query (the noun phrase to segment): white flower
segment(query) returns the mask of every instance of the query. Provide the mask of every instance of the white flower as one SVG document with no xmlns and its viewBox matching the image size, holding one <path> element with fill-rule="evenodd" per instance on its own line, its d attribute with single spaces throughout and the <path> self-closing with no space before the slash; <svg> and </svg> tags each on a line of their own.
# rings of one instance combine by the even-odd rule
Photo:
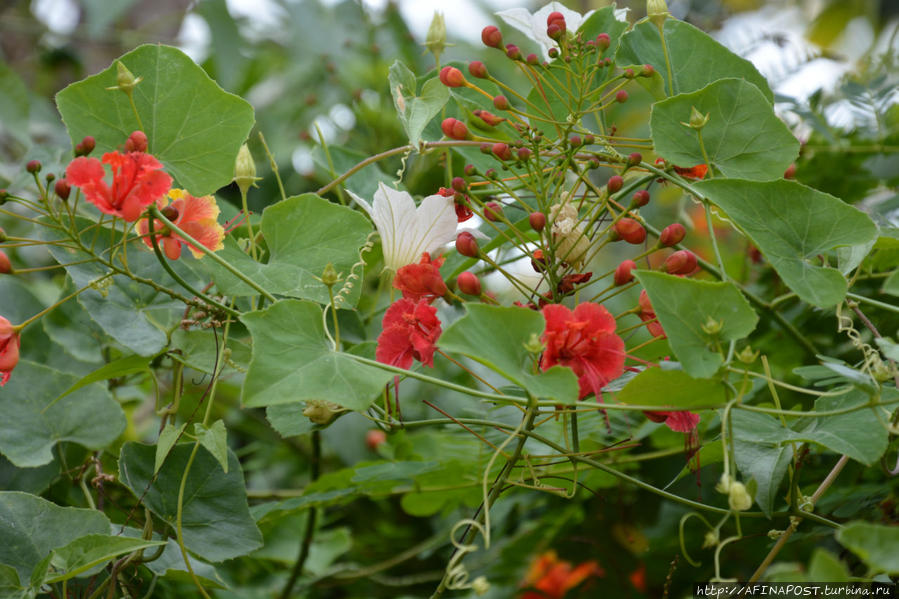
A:
<svg viewBox="0 0 899 599">
<path fill-rule="evenodd" d="M 546 19 L 551 12 L 559 12 L 564 16 L 566 23 L 566 29 L 571 32 L 576 32 L 582 25 L 595 11 L 591 10 L 583 15 L 566 7 L 559 2 L 552 1 L 532 15 L 526 8 L 515 8 L 497 12 L 496 15 L 503 19 L 506 23 L 522 32 L 530 39 L 538 43 L 543 49 L 544 58 L 549 58 L 548 51 L 550 49 L 559 45 L 547 35 L 547 24 Z M 626 21 L 627 8 L 615 10 L 615 18 L 621 21 Z"/>
<path fill-rule="evenodd" d="M 440 248 L 455 239 L 457 224 L 453 198 L 436 195 L 426 196 L 417 208 L 413 199 L 409 193 L 392 189 L 379 182 L 379 189 L 374 194 L 373 205 L 353 193 L 349 192 L 354 201 L 361 206 L 372 219 L 380 235 L 386 269 L 394 271 L 409 264 L 417 263 L 424 252 L 433 253 Z"/>
</svg>

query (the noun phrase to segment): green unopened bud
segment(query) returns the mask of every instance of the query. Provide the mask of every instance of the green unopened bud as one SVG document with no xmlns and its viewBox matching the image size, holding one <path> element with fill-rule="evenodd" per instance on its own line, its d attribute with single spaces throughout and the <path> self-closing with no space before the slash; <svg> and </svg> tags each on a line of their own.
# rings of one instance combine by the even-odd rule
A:
<svg viewBox="0 0 899 599">
<path fill-rule="evenodd" d="M 130 96 L 132 94 L 134 87 L 142 81 L 142 77 L 135 78 L 128 68 L 120 61 L 116 61 L 117 75 L 117 85 L 112 87 L 106 88 L 108 90 L 118 90 L 123 92 Z"/>
<path fill-rule="evenodd" d="M 247 145 L 243 144 L 238 153 L 235 164 L 235 171 L 234 180 L 240 189 L 242 194 L 246 194 L 249 188 L 254 185 L 257 179 L 255 163 Z"/>
<path fill-rule="evenodd" d="M 719 321 L 715 319 L 708 315 L 706 322 L 701 325 L 701 329 L 707 334 L 711 336 L 715 336 L 720 333 L 723 327 L 723 321 Z"/>
<path fill-rule="evenodd" d="M 531 354 L 538 354 L 542 353 L 545 348 L 545 346 L 540 340 L 536 333 L 532 333 L 528 341 L 524 344 L 524 348 Z"/>
<path fill-rule="evenodd" d="M 489 591 L 490 584 L 487 579 L 483 576 L 479 576 L 472 581 L 471 587 L 476 595 L 481 596 L 485 594 Z"/>
<path fill-rule="evenodd" d="M 731 486 L 733 483 L 733 477 L 727 474 L 722 474 L 718 482 L 715 487 L 716 491 L 723 494 L 728 494 Z"/>
<path fill-rule="evenodd" d="M 321 278 L 323 284 L 330 288 L 336 284 L 339 280 L 339 276 L 332 263 L 328 263 L 323 272 Z"/>
<path fill-rule="evenodd" d="M 434 56 L 439 63 L 439 58 L 446 46 L 446 27 L 444 17 L 442 13 L 435 11 L 426 36 L 425 46 Z"/>
<path fill-rule="evenodd" d="M 330 423 L 343 409 L 337 404 L 331 402 L 316 400 L 308 400 L 302 414 L 315 424 L 323 425 Z"/>
<path fill-rule="evenodd" d="M 709 115 L 708 113 L 704 115 L 697 110 L 695 106 L 691 106 L 691 114 L 689 122 L 682 122 L 680 123 L 695 130 L 700 130 L 709 122 Z"/>
<path fill-rule="evenodd" d="M 776 540 L 780 538 L 785 532 L 785 530 L 772 529 L 767 532 L 767 537 L 772 540 Z"/>
<path fill-rule="evenodd" d="M 728 503 L 730 508 L 735 511 L 746 511 L 752 506 L 753 500 L 743 483 L 735 481 L 731 483 L 728 495 Z"/>
<path fill-rule="evenodd" d="M 748 345 L 736 354 L 737 359 L 743 363 L 748 364 L 753 364 L 761 353 L 758 351 L 753 351 Z"/>
<path fill-rule="evenodd" d="M 667 5 L 665 0 L 647 0 L 646 5 L 647 15 L 650 20 L 658 26 L 661 27 L 669 14 Z"/>
<path fill-rule="evenodd" d="M 705 537 L 701 548 L 709 548 L 714 547 L 718 545 L 720 539 L 719 534 L 717 529 L 706 532 Z"/>
</svg>

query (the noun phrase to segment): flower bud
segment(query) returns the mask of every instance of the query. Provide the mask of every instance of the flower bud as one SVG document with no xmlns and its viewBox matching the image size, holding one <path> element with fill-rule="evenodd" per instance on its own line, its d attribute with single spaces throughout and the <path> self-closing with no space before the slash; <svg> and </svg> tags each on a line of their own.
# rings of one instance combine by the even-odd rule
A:
<svg viewBox="0 0 899 599">
<path fill-rule="evenodd" d="M 170 205 L 161 209 L 162 215 L 168 220 L 173 222 L 177 220 L 179 216 L 179 212 L 174 206 Z"/>
<path fill-rule="evenodd" d="M 451 139 L 464 140 L 468 138 L 468 130 L 466 124 L 454 118 L 447 118 L 442 122 L 441 127 L 444 134 Z"/>
<path fill-rule="evenodd" d="M 460 291 L 465 294 L 475 296 L 480 296 L 482 292 L 481 284 L 477 276 L 468 271 L 464 271 L 457 278 L 457 286 Z"/>
<path fill-rule="evenodd" d="M 632 199 L 632 206 L 637 208 L 642 207 L 648 204 L 650 200 L 650 193 L 646 190 L 638 190 L 633 194 Z"/>
<path fill-rule="evenodd" d="M 478 172 L 477 166 L 476 168 L 475 165 L 469 163 L 465 166 L 463 170 L 465 175 L 470 177 L 476 175 Z"/>
<path fill-rule="evenodd" d="M 792 163 L 785 171 L 783 175 L 784 179 L 794 179 L 796 173 L 797 167 L 795 163 Z"/>
<path fill-rule="evenodd" d="M 8 191 L 4 188 L 5 189 L 0 189 L 0 205 L 3 205 L 6 201 L 9 195 Z"/>
<path fill-rule="evenodd" d="M 117 73 L 117 83 L 116 87 L 106 88 L 110 90 L 117 89 L 125 93 L 130 96 L 132 94 L 134 87 L 142 81 L 142 77 L 135 78 L 134 76 L 121 61 L 116 61 Z"/>
<path fill-rule="evenodd" d="M 472 591 L 478 596 L 482 596 L 489 592 L 490 584 L 485 576 L 478 576 L 472 581 L 471 586 Z"/>
<path fill-rule="evenodd" d="M 146 152 L 148 148 L 148 140 L 146 134 L 139 130 L 135 130 L 128 138 L 125 143 L 124 148 L 126 152 Z"/>
<path fill-rule="evenodd" d="M 600 33 L 596 38 L 595 43 L 597 48 L 601 51 L 603 51 L 609 48 L 611 42 L 610 37 L 607 33 Z"/>
<path fill-rule="evenodd" d="M 618 103 L 622 103 L 626 102 L 629 96 L 627 92 L 624 90 L 619 90 L 616 94 L 615 98 Z"/>
<path fill-rule="evenodd" d="M 481 37 L 482 41 L 486 46 L 496 48 L 501 48 L 502 44 L 502 35 L 498 28 L 494 26 L 487 26 L 482 31 Z"/>
<path fill-rule="evenodd" d="M 697 257 L 691 252 L 687 250 L 679 250 L 670 255 L 665 261 L 664 265 L 664 269 L 667 273 L 677 275 L 682 274 L 684 275 L 692 273 L 697 267 Z"/>
<path fill-rule="evenodd" d="M 70 194 L 70 186 L 65 179 L 61 179 L 55 182 L 54 190 L 57 196 L 64 201 L 67 200 Z"/>
<path fill-rule="evenodd" d="M 503 209 L 501 204 L 492 201 L 485 204 L 483 214 L 488 221 L 495 222 L 503 219 Z"/>
<path fill-rule="evenodd" d="M 6 253 L 0 250 L 0 274 L 13 274 L 13 269 L 11 263 Z"/>
<path fill-rule="evenodd" d="M 456 239 L 455 246 L 458 253 L 464 256 L 475 258 L 479 257 L 479 247 L 477 242 L 473 235 L 470 232 L 464 231 L 459 233 Z"/>
<path fill-rule="evenodd" d="M 617 193 L 623 186 L 624 179 L 619 175 L 614 175 L 610 177 L 607 183 L 607 189 L 610 194 Z"/>
<path fill-rule="evenodd" d="M 532 253 L 531 263 L 533 269 L 537 272 L 541 272 L 545 271 L 547 262 L 542 250 L 538 249 Z"/>
<path fill-rule="evenodd" d="M 303 410 L 303 415 L 315 424 L 324 425 L 329 423 L 343 410 L 339 405 L 332 402 L 317 400 L 310 400 L 306 402 L 306 406 Z"/>
<path fill-rule="evenodd" d="M 563 13 L 556 11 L 552 11 L 547 17 L 547 26 L 555 24 L 563 28 L 563 30 L 566 26 L 566 22 Z"/>
<path fill-rule="evenodd" d="M 484 176 L 487 179 L 491 180 L 496 179 L 497 176 L 496 171 L 494 168 L 490 168 L 485 171 Z"/>
<path fill-rule="evenodd" d="M 465 80 L 464 76 L 460 70 L 451 66 L 444 66 L 439 73 L 439 80 L 448 87 L 461 87 L 465 85 Z"/>
<path fill-rule="evenodd" d="M 255 163 L 246 143 L 239 149 L 236 159 L 234 180 L 242 194 L 246 194 L 250 186 L 254 185 L 257 179 Z"/>
<path fill-rule="evenodd" d="M 661 233 L 659 239 L 659 245 L 663 247 L 669 247 L 677 245 L 684 239 L 686 232 L 684 226 L 679 223 L 674 223 L 664 228 Z"/>
<path fill-rule="evenodd" d="M 632 79 L 636 76 L 635 72 L 630 68 L 625 69 L 625 70 L 623 74 L 626 79 Z"/>
<path fill-rule="evenodd" d="M 95 146 L 95 140 L 93 136 L 85 136 L 75 147 L 75 156 L 87 156 L 94 150 Z"/>
<path fill-rule="evenodd" d="M 735 511 L 745 511 L 751 508 L 753 501 L 744 484 L 737 481 L 735 481 L 730 484 L 728 491 L 728 503 L 730 508 Z"/>
<path fill-rule="evenodd" d="M 324 269 L 322 273 L 321 280 L 322 283 L 329 288 L 332 287 L 340 281 L 340 277 L 332 263 L 329 262 Z"/>
<path fill-rule="evenodd" d="M 529 148 L 522 147 L 517 150 L 517 155 L 519 160 L 526 161 L 530 159 L 532 152 Z"/>
<path fill-rule="evenodd" d="M 537 232 L 541 232 L 544 228 L 546 224 L 546 217 L 544 213 L 540 212 L 533 212 L 528 216 L 529 223 L 532 229 Z"/>
<path fill-rule="evenodd" d="M 724 324 L 723 320 L 717 320 L 709 315 L 704 323 L 700 325 L 701 330 L 707 334 L 711 336 L 715 336 L 719 334 L 723 328 Z"/>
<path fill-rule="evenodd" d="M 497 95 L 499 96 L 494 97 L 493 102 L 494 106 L 499 110 L 509 110 L 509 103 L 506 97 L 502 95 Z"/>
<path fill-rule="evenodd" d="M 489 75 L 486 67 L 483 62 L 479 61 L 473 61 L 469 63 L 468 69 L 471 75 L 477 78 L 487 78 Z"/>
<path fill-rule="evenodd" d="M 532 66 L 537 66 L 535 65 L 539 64 L 539 59 L 537 55 L 533 53 L 531 53 L 527 55 L 525 59 L 526 63 Z"/>
<path fill-rule="evenodd" d="M 508 160 L 512 159 L 511 150 L 507 143 L 499 142 L 493 144 L 491 150 L 494 155 L 501 160 Z"/>
<path fill-rule="evenodd" d="M 379 446 L 386 442 L 386 433 L 379 429 L 373 429 L 366 432 L 365 441 L 367 448 L 371 451 L 376 451 Z"/>
<path fill-rule="evenodd" d="M 634 152 L 629 155 L 627 161 L 627 167 L 633 167 L 638 166 L 642 161 L 642 154 L 638 152 Z"/>
<path fill-rule="evenodd" d="M 646 5 L 646 12 L 649 19 L 658 26 L 661 27 L 668 15 L 668 8 L 665 0 L 647 0 Z"/>
<path fill-rule="evenodd" d="M 482 120 L 487 126 L 495 127 L 507 119 L 497 116 L 485 110 L 477 109 L 472 114 Z"/>
<path fill-rule="evenodd" d="M 554 59 L 555 58 L 559 56 L 559 49 L 554 47 L 549 49 L 548 53 L 549 57 Z"/>
<path fill-rule="evenodd" d="M 695 106 L 692 106 L 690 119 L 688 123 L 681 123 L 695 130 L 700 130 L 706 125 L 710 117 L 709 113 L 704 115 L 697 110 Z"/>
<path fill-rule="evenodd" d="M 547 27 L 546 33 L 549 38 L 554 40 L 558 40 L 564 35 L 565 31 L 564 29 L 555 23 L 553 23 Z"/>
<path fill-rule="evenodd" d="M 39 173 L 42 167 L 41 162 L 37 160 L 30 160 L 26 165 L 26 169 L 28 173 L 34 174 Z"/>
<path fill-rule="evenodd" d="M 637 221 L 630 218 L 623 218 L 615 223 L 614 230 L 618 237 L 631 244 L 640 244 L 646 239 L 646 229 Z"/>
<path fill-rule="evenodd" d="M 621 262 L 614 272 L 614 282 L 615 286 L 620 286 L 631 282 L 634 278 L 632 272 L 637 266 L 633 260 L 628 259 Z"/>
<path fill-rule="evenodd" d="M 649 64 L 644 64 L 642 70 L 640 74 L 641 77 L 651 77 L 656 72 L 653 66 Z"/>
<path fill-rule="evenodd" d="M 584 145 L 592 145 L 595 143 L 595 139 L 594 135 L 588 133 L 584 135 L 583 142 Z"/>
<path fill-rule="evenodd" d="M 518 46 L 514 44 L 507 44 L 505 50 L 507 57 L 513 60 L 517 60 L 521 58 L 521 54 L 520 50 Z"/>
<path fill-rule="evenodd" d="M 582 144 L 582 139 L 577 135 L 573 135 L 568 139 L 569 143 L 572 148 L 577 148 L 581 146 Z"/>
<path fill-rule="evenodd" d="M 439 62 L 439 57 L 445 49 L 447 36 L 446 31 L 445 21 L 442 13 L 435 11 L 427 33 L 424 45 L 435 57 Z"/>
<path fill-rule="evenodd" d="M 740 351 L 736 353 L 736 358 L 741 362 L 745 364 L 752 364 L 756 361 L 760 354 L 760 351 L 753 351 L 749 345 L 748 345 Z"/>
</svg>

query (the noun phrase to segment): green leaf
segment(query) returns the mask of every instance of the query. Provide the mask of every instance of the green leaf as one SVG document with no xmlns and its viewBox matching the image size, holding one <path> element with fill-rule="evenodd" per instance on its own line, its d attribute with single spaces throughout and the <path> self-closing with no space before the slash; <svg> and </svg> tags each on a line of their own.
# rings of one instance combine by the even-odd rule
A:
<svg viewBox="0 0 899 599">
<path fill-rule="evenodd" d="M 185 547 L 204 559 L 216 562 L 247 554 L 261 545 L 261 535 L 249 513 L 243 476 L 238 459 L 230 451 L 228 474 L 223 472 L 214 456 L 199 446 L 187 477 L 183 495 L 182 528 Z M 195 446 L 187 444 L 175 445 L 154 481 L 155 446 L 127 442 L 121 449 L 119 461 L 119 479 L 157 516 L 174 528 L 176 524 L 177 504 L 181 480 Z"/>
<path fill-rule="evenodd" d="M 270 258 L 266 265 L 253 260 L 232 241 L 226 243 L 219 255 L 271 293 L 329 303 L 328 288 L 318 279 L 329 262 L 345 278 L 333 288 L 336 296 L 343 289 L 353 265 L 360 261 L 359 252 L 372 229 L 368 220 L 359 212 L 329 202 L 314 194 L 302 194 L 277 203 L 263 210 L 261 229 L 270 250 Z M 247 296 L 259 293 L 210 260 L 204 260 L 198 267 L 208 269 L 221 292 L 231 295 Z M 357 282 L 347 292 L 340 307 L 351 307 L 358 299 L 361 286 Z M 360 276 L 362 267 L 356 267 L 355 274 Z"/>
<path fill-rule="evenodd" d="M 732 413 L 732 422 L 734 434 L 734 458 L 738 467 L 745 477 L 756 481 L 757 489 L 754 498 L 762 511 L 770 518 L 778 491 L 792 459 L 792 446 L 788 444 L 782 445 L 771 443 L 758 443 L 743 440 L 744 428 L 756 421 L 751 417 L 760 416 L 769 416 L 737 410 Z"/>
<path fill-rule="evenodd" d="M 181 349 L 180 353 L 170 351 L 167 356 L 182 363 L 190 368 L 209 374 L 222 367 L 221 336 L 209 330 L 186 330 L 180 327 L 171 334 L 170 349 Z M 230 352 L 228 359 L 229 364 L 236 364 L 244 369 L 249 363 L 251 351 L 249 345 L 238 339 L 228 338 L 227 347 Z"/>
<path fill-rule="evenodd" d="M 392 373 L 370 366 L 360 364 L 344 353 L 335 352 L 325 336 L 322 320 L 322 309 L 312 302 L 295 300 L 282 300 L 261 311 L 243 314 L 241 318 L 253 337 L 253 353 L 242 391 L 242 403 L 250 408 L 309 400 L 324 400 L 331 401 L 351 410 L 365 410 L 393 377 Z"/>
<path fill-rule="evenodd" d="M 486 366 L 540 399 L 548 399 L 567 404 L 576 403 L 578 396 L 578 382 L 572 370 L 566 367 L 556 366 L 543 373 L 535 374 L 536 356 L 528 352 L 525 346 L 532 338 L 539 339 L 545 329 L 545 321 L 541 313 L 524 308 L 492 306 L 468 303 L 466 307 L 467 314 L 455 322 L 441 335 L 438 344 L 442 350 L 464 355 Z"/>
<path fill-rule="evenodd" d="M 850 574 L 847 568 L 839 558 L 830 552 L 821 548 L 817 548 L 812 555 L 808 568 L 808 580 L 818 582 L 849 582 L 850 578 Z"/>
<path fill-rule="evenodd" d="M 882 525 L 861 521 L 852 521 L 842 526 L 836 533 L 836 538 L 839 542 L 861 558 L 872 570 L 892 575 L 899 574 L 899 527 Z"/>
<path fill-rule="evenodd" d="M 760 90 L 769 103 L 773 101 L 773 95 L 765 79 L 749 61 L 738 56 L 697 28 L 683 21 L 668 19 L 664 25 L 665 38 L 670 57 L 674 94 L 694 92 L 717 80 L 732 77 L 744 79 Z M 645 20 L 622 37 L 616 60 L 618 66 L 651 64 L 667 83 L 664 89 L 668 90 L 668 73 L 658 30 L 655 24 Z"/>
<path fill-rule="evenodd" d="M 182 187 L 195 196 L 207 195 L 228 184 L 233 178 L 235 160 L 240 146 L 246 139 L 254 123 L 253 109 L 245 100 L 224 91 L 184 53 L 174 47 L 153 44 L 141 46 L 117 59 L 135 76 L 143 79 L 134 89 L 133 99 L 149 142 L 149 151 L 161 161 Z M 86 135 L 94 135 L 97 145 L 96 154 L 116 150 L 134 130 L 141 129 L 126 94 L 118 90 L 106 89 L 117 85 L 117 66 L 115 62 L 104 71 L 67 87 L 57 94 L 56 102 L 73 143 L 78 143 Z"/>
<path fill-rule="evenodd" d="M 412 146 L 418 147 L 423 130 L 433 118 L 438 115 L 450 97 L 448 88 L 435 77 L 425 81 L 419 97 L 415 75 L 400 60 L 396 60 L 389 69 L 388 80 L 395 107 Z"/>
<path fill-rule="evenodd" d="M 894 342 L 889 338 L 884 338 L 882 337 L 875 340 L 880 350 L 886 358 L 891 359 L 895 361 L 899 361 L 899 343 Z"/>
<path fill-rule="evenodd" d="M 684 166 L 691 166 L 708 162 L 726 176 L 760 180 L 779 179 L 798 154 L 799 142 L 775 114 L 771 105 L 757 87 L 741 79 L 721 79 L 693 93 L 682 93 L 653 105 L 650 120 L 651 134 L 657 153 L 671 163 Z M 694 108 L 704 115 L 708 115 L 708 123 L 701 129 L 702 147 L 697 131 L 686 125 Z"/>
<path fill-rule="evenodd" d="M 54 583 L 75 577 L 98 565 L 108 562 L 114 557 L 147 548 L 165 544 L 165 541 L 153 541 L 103 534 L 91 534 L 79 538 L 62 547 L 53 550 L 49 570 L 43 580 L 44 585 Z"/>
<path fill-rule="evenodd" d="M 636 276 L 645 289 L 652 303 L 653 308 L 668 338 L 672 350 L 677 356 L 687 374 L 703 379 L 714 374 L 724 361 L 720 353 L 721 346 L 727 342 L 744 338 L 754 330 L 758 317 L 737 287 L 731 283 L 702 281 L 647 271 L 635 271 Z M 708 333 L 703 327 L 714 323 L 720 324 L 720 331 L 715 335 Z"/>
<path fill-rule="evenodd" d="M 104 514 L 96 510 L 67 507 L 60 507 L 44 499 L 25 493 L 0 491 L 0 540 L 0 562 L 16 569 L 20 581 L 29 581 L 36 566 L 49 556 L 51 550 L 64 546 L 74 540 L 89 534 L 108 534 L 111 524 Z"/>
<path fill-rule="evenodd" d="M 157 441 L 153 473 L 156 474 L 162 466 L 168 456 L 170 451 L 174 446 L 184 430 L 186 423 L 176 427 L 171 423 L 167 423 L 160 433 Z"/>
<path fill-rule="evenodd" d="M 628 22 L 619 20 L 615 16 L 616 7 L 614 3 L 612 5 L 601 8 L 597 10 L 587 19 L 583 23 L 577 32 L 582 34 L 584 40 L 594 40 L 601 33 L 607 33 L 610 39 L 610 47 L 605 51 L 604 56 L 614 56 L 618 48 L 620 39 L 628 27 Z"/>
<path fill-rule="evenodd" d="M 322 427 L 313 422 L 306 416 L 302 413 L 305 406 L 302 402 L 273 405 L 266 408 L 266 417 L 272 427 L 283 437 L 288 437 L 301 435 L 309 433 Z"/>
<path fill-rule="evenodd" d="M 890 275 L 885 281 L 882 288 L 882 292 L 895 296 L 899 297 L 899 269 Z"/>
<path fill-rule="evenodd" d="M 694 406 L 706 406 L 722 404 L 726 401 L 725 388 L 720 381 L 710 379 L 694 378 L 682 370 L 655 368 L 647 368 L 630 380 L 616 396 L 617 400 L 622 403 L 636 405 L 647 405 L 671 408 L 682 408 Z"/>
<path fill-rule="evenodd" d="M 105 388 L 95 383 L 76 391 L 57 403 L 52 400 L 78 381 L 78 377 L 60 372 L 45 366 L 22 360 L 6 386 L 0 393 L 0 412 L 4 413 L 5 423 L 0 429 L 0 450 L 15 466 L 32 467 L 48 463 L 53 459 L 52 448 L 60 441 L 76 442 L 91 449 L 101 449 L 116 439 L 125 427 L 125 416 L 120 406 L 110 396 Z"/>
<path fill-rule="evenodd" d="M 157 559 L 143 564 L 154 574 L 172 579 L 180 579 L 192 585 L 191 578 L 186 567 L 184 557 L 175 539 L 163 538 L 159 534 L 154 534 L 152 539 L 165 541 L 165 548 Z M 207 588 L 225 588 L 225 583 L 218 574 L 214 566 L 193 556 L 188 554 L 188 558 L 194 573 Z M 144 531 L 125 526 L 122 535 L 133 538 L 141 538 Z"/>
<path fill-rule="evenodd" d="M 82 378 L 50 403 L 51 406 L 66 396 L 86 386 L 94 383 L 149 370 L 148 366 L 151 358 L 145 356 L 131 355 L 111 362 L 101 367 Z"/>
<path fill-rule="evenodd" d="M 819 256 L 839 247 L 864 244 L 877 236 L 877 227 L 866 214 L 834 197 L 792 181 L 761 182 L 740 180 L 712 180 L 695 183 L 695 188 L 728 214 L 729 218 L 748 235 L 788 286 L 804 301 L 820 307 L 831 307 L 844 298 L 849 285 L 838 269 L 821 265 Z"/>
<path fill-rule="evenodd" d="M 195 434 L 203 447 L 205 447 L 217 460 L 226 474 L 228 473 L 228 456 L 227 433 L 223 420 L 216 420 L 209 429 L 205 427 L 200 423 L 195 423 L 194 428 Z"/>
<path fill-rule="evenodd" d="M 20 582 L 18 574 L 15 568 L 4 564 L 0 564 L 0 597 L 7 599 L 29 599 L 35 596 L 33 589 L 29 589 L 23 588 Z"/>
</svg>

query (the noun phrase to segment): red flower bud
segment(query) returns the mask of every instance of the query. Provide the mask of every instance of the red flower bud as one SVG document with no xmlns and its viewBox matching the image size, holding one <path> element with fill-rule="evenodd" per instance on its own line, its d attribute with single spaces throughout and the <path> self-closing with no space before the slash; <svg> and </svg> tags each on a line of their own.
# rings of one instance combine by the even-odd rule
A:
<svg viewBox="0 0 899 599">
<path fill-rule="evenodd" d="M 502 35 L 498 28 L 494 26 L 487 26 L 482 31 L 481 37 L 482 41 L 486 46 L 496 48 L 501 48 L 502 42 Z"/>
<path fill-rule="evenodd" d="M 461 71 L 457 68 L 450 66 L 444 66 L 439 73 L 439 80 L 448 87 L 462 87 L 465 83 L 465 78 Z"/>
<path fill-rule="evenodd" d="M 470 177 L 476 174 L 477 174 L 477 168 L 472 164 L 466 164 L 466 165 L 463 170 L 464 170 L 465 175 Z"/>
<path fill-rule="evenodd" d="M 11 263 L 6 253 L 0 250 L 0 274 L 12 274 L 13 270 Z"/>
<path fill-rule="evenodd" d="M 554 59 L 554 58 L 558 57 L 559 53 L 559 49 L 554 47 L 549 49 L 548 53 L 549 57 Z"/>
<path fill-rule="evenodd" d="M 697 268 L 697 257 L 691 252 L 687 250 L 679 250 L 670 255 L 665 261 L 664 268 L 667 273 L 676 275 L 680 274 L 684 275 L 692 273 Z"/>
<path fill-rule="evenodd" d="M 797 168 L 795 163 L 792 163 L 785 171 L 783 177 L 786 179 L 794 179 Z"/>
<path fill-rule="evenodd" d="M 547 17 L 547 26 L 551 25 L 555 23 L 563 27 L 565 26 L 565 19 L 563 13 L 556 11 L 552 11 Z"/>
<path fill-rule="evenodd" d="M 497 157 L 502 160 L 510 160 L 512 157 L 511 150 L 507 143 L 498 142 L 492 145 L 491 152 Z"/>
<path fill-rule="evenodd" d="M 90 136 L 85 136 L 75 147 L 75 156 L 87 156 L 94 150 L 95 146 L 95 141 L 94 137 Z"/>
<path fill-rule="evenodd" d="M 506 97 L 502 95 L 499 95 L 493 98 L 493 103 L 496 108 L 500 110 L 509 110 L 509 103 Z"/>
<path fill-rule="evenodd" d="M 477 276 L 470 272 L 466 271 L 460 274 L 457 278 L 457 286 L 460 291 L 465 294 L 475 296 L 480 296 L 482 291 L 481 284 Z"/>
<path fill-rule="evenodd" d="M 561 38 L 565 34 L 565 29 L 554 22 L 547 27 L 547 35 L 550 39 L 557 40 Z"/>
<path fill-rule="evenodd" d="M 479 61 L 473 61 L 469 63 L 468 69 L 471 75 L 477 78 L 488 78 L 488 72 L 486 67 L 483 62 Z"/>
<path fill-rule="evenodd" d="M 614 175 L 610 177 L 607 183 L 607 189 L 610 194 L 613 194 L 619 191 L 623 186 L 623 178 L 619 175 Z"/>
<path fill-rule="evenodd" d="M 479 247 L 477 242 L 473 235 L 470 232 L 464 231 L 458 234 L 455 244 L 458 253 L 464 256 L 475 258 L 479 256 Z"/>
<path fill-rule="evenodd" d="M 468 130 L 466 125 L 462 122 L 454 118 L 447 118 L 442 122 L 441 127 L 444 134 L 451 139 L 462 140 L 467 139 L 468 135 Z"/>
<path fill-rule="evenodd" d="M 640 76 L 645 77 L 651 77 L 655 72 L 654 67 L 649 64 L 644 64 Z"/>
<path fill-rule="evenodd" d="M 543 230 L 546 224 L 546 217 L 544 213 L 540 212 L 534 212 L 529 215 L 528 219 L 530 225 L 533 230 L 539 232 Z"/>
<path fill-rule="evenodd" d="M 582 145 L 582 141 L 579 135 L 572 135 L 568 140 L 571 147 L 576 148 L 581 146 Z"/>
<path fill-rule="evenodd" d="M 26 169 L 28 173 L 34 174 L 40 172 L 42 167 L 41 163 L 37 160 L 30 160 L 26 165 Z"/>
<path fill-rule="evenodd" d="M 610 36 L 606 33 L 600 33 L 596 38 L 595 43 L 597 48 L 598 48 L 602 51 L 609 48 L 610 44 Z"/>
<path fill-rule="evenodd" d="M 70 194 L 70 186 L 65 179 L 61 179 L 55 182 L 54 190 L 57 196 L 64 201 L 67 200 Z"/>
<path fill-rule="evenodd" d="M 485 124 L 492 127 L 498 125 L 507 119 L 497 116 L 485 110 L 479 110 L 474 110 L 473 114 L 477 117 L 481 119 Z"/>
<path fill-rule="evenodd" d="M 621 262 L 614 272 L 614 283 L 617 287 L 628 283 L 632 281 L 634 277 L 631 271 L 637 267 L 636 263 L 632 260 L 627 259 Z"/>
<path fill-rule="evenodd" d="M 461 193 L 467 190 L 467 184 L 465 180 L 461 177 L 454 177 L 451 182 L 452 189 Z"/>
<path fill-rule="evenodd" d="M 538 249 L 533 252 L 531 262 L 533 269 L 537 272 L 543 272 L 546 267 L 546 259 L 541 249 Z"/>
<path fill-rule="evenodd" d="M 627 165 L 630 167 L 638 166 L 642 160 L 642 154 L 638 152 L 634 152 L 628 156 Z"/>
<path fill-rule="evenodd" d="M 623 103 L 627 101 L 628 97 L 628 93 L 624 90 L 619 90 L 616 95 L 616 101 L 620 103 Z"/>
<path fill-rule="evenodd" d="M 380 445 L 386 442 L 386 433 L 379 429 L 374 429 L 366 432 L 365 442 L 367 447 L 370 451 L 376 451 Z"/>
<path fill-rule="evenodd" d="M 170 221 L 176 221 L 179 216 L 179 212 L 172 204 L 161 209 L 161 212 L 164 217 Z"/>
<path fill-rule="evenodd" d="M 503 209 L 501 204 L 492 201 L 486 203 L 484 207 L 484 216 L 488 221 L 495 222 L 501 220 L 503 217 Z"/>
<path fill-rule="evenodd" d="M 537 55 L 533 53 L 531 53 L 526 56 L 525 60 L 527 64 L 534 66 L 538 64 L 539 63 L 539 59 Z"/>
<path fill-rule="evenodd" d="M 650 193 L 646 190 L 638 190 L 633 194 L 632 199 L 632 206 L 637 207 L 642 207 L 648 204 L 650 200 Z"/>
<path fill-rule="evenodd" d="M 146 134 L 139 130 L 135 130 L 128 138 L 125 143 L 125 147 L 124 148 L 126 152 L 146 152 L 148 147 L 148 140 Z"/>
<path fill-rule="evenodd" d="M 629 68 L 625 70 L 623 74 L 625 78 L 629 79 L 633 79 L 636 75 L 633 69 Z"/>
<path fill-rule="evenodd" d="M 629 218 L 623 218 L 615 223 L 614 230 L 618 237 L 631 244 L 640 244 L 646 239 L 646 231 L 642 225 L 636 220 Z"/>
<path fill-rule="evenodd" d="M 495 179 L 497 175 L 496 176 L 496 171 L 494 168 L 490 168 L 484 173 L 484 177 L 491 180 Z"/>
<path fill-rule="evenodd" d="M 686 232 L 684 226 L 679 223 L 674 223 L 664 228 L 661 233 L 659 239 L 659 245 L 663 247 L 670 247 L 679 244 L 684 239 Z"/>
<path fill-rule="evenodd" d="M 517 151 L 517 155 L 519 160 L 523 161 L 527 161 L 532 155 L 532 151 L 528 148 L 521 147 Z"/>
<path fill-rule="evenodd" d="M 505 49 L 507 57 L 513 60 L 518 60 L 521 56 L 520 50 L 518 46 L 513 44 L 508 44 Z"/>
</svg>

